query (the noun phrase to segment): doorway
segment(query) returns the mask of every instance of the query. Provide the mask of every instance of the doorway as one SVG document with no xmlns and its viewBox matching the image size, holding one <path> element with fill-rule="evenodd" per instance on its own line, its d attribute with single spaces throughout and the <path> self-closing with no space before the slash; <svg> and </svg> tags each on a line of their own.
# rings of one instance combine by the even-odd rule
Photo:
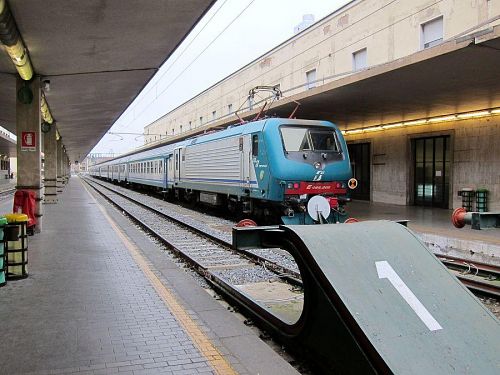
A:
<svg viewBox="0 0 500 375">
<path fill-rule="evenodd" d="M 370 200 L 370 185 L 371 181 L 370 178 L 371 156 L 371 143 L 353 143 L 347 145 L 349 153 L 351 166 L 354 178 L 356 178 L 358 182 L 357 188 L 351 191 L 351 199 Z"/>
<path fill-rule="evenodd" d="M 448 208 L 450 180 L 450 136 L 437 136 L 435 137 L 429 137 L 413 139 L 412 144 L 414 164 L 414 205 L 425 206 L 444 208 Z"/>
</svg>

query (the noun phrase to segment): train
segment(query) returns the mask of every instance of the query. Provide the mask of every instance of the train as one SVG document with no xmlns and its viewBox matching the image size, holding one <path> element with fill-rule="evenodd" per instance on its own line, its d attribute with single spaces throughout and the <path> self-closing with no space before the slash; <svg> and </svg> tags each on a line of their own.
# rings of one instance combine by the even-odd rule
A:
<svg viewBox="0 0 500 375">
<path fill-rule="evenodd" d="M 90 174 L 95 177 L 121 184 L 150 189 L 160 192 L 166 197 L 193 203 L 221 207 L 233 214 L 254 219 L 267 224 L 277 220 L 287 224 L 338 223 L 347 220 L 345 205 L 350 200 L 348 192 L 358 184 L 353 178 L 347 147 L 342 134 L 336 125 L 327 121 L 280 118 L 266 118 L 176 142 L 151 149 L 126 155 L 94 165 L 90 169 Z"/>
</svg>

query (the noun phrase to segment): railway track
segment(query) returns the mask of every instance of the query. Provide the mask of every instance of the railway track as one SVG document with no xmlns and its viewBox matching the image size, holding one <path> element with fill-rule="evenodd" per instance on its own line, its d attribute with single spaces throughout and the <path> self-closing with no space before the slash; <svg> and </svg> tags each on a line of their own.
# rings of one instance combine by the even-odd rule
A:
<svg viewBox="0 0 500 375">
<path fill-rule="evenodd" d="M 326 226 L 316 226 L 313 238 L 304 232 L 305 227 L 263 227 L 239 231 L 235 237 L 238 248 L 245 248 L 246 244 L 260 243 L 273 249 L 259 249 L 250 255 L 248 251 L 234 250 L 228 240 L 229 235 L 212 229 L 207 225 L 189 223 L 192 219 L 162 212 L 166 205 L 158 203 L 151 209 L 152 200 L 128 191 L 120 192 L 120 188 L 87 179 L 85 182 L 191 265 L 217 291 L 228 301 L 236 304 L 262 328 L 269 330 L 278 341 L 301 358 L 309 360 L 306 366 L 314 369 L 319 368 L 328 372 L 335 368 L 342 368 L 350 373 L 368 373 L 375 368 L 374 373 L 384 373 L 388 362 L 378 363 L 378 356 L 366 342 L 371 336 L 356 330 L 356 324 L 363 324 L 367 327 L 381 327 L 393 333 L 392 327 L 379 324 L 387 319 L 384 308 L 399 319 L 408 319 L 414 327 L 418 316 L 424 324 L 415 328 L 419 333 L 429 328 L 429 323 L 414 311 L 408 310 L 407 301 L 394 292 L 390 285 L 399 286 L 389 279 L 389 286 L 375 287 L 367 286 L 365 278 L 351 279 L 350 269 L 340 266 L 328 255 L 322 263 L 313 261 L 321 258 L 318 248 L 307 244 L 321 243 L 327 251 L 321 254 L 335 254 L 344 260 L 342 253 L 331 244 L 330 228 Z M 409 254 L 419 254 L 427 259 L 423 271 L 433 269 L 435 273 L 452 281 L 443 291 L 436 290 L 439 299 L 451 298 L 451 302 L 440 307 L 449 321 L 454 319 L 453 308 L 459 301 L 464 304 L 464 314 L 471 312 L 471 317 L 481 313 L 491 327 L 482 330 L 481 335 L 487 336 L 494 326 L 494 318 L 484 315 L 484 308 L 451 278 L 419 241 L 397 224 L 388 222 L 369 222 L 358 224 L 364 227 L 365 239 L 372 238 L 385 231 L 407 243 Z M 278 247 L 289 250 L 297 260 L 301 273 L 276 261 L 269 261 Z M 353 284 L 357 285 L 355 290 L 367 290 L 377 295 L 384 291 L 385 302 L 373 297 L 365 308 L 370 309 L 373 303 L 383 313 L 380 317 L 364 311 L 365 297 L 352 292 Z M 356 265 L 366 263 L 371 269 L 374 258 L 366 249 L 357 249 L 365 255 L 356 260 Z M 358 230 L 349 226 L 337 226 L 335 231 L 345 236 L 358 237 Z M 373 349 L 399 358 L 400 351 L 381 345 Z M 449 336 L 450 343 L 462 342 L 463 338 L 458 340 L 454 330 L 448 330 L 444 333 Z M 374 283 L 393 276 L 380 273 L 377 265 L 378 280 L 371 274 Z M 388 244 L 391 252 L 399 257 L 400 245 Z M 465 362 L 472 363 L 476 360 L 465 356 L 454 357 L 453 362 L 466 357 Z M 253 231 L 260 231 L 260 242 L 254 242 Z M 289 232 L 294 230 L 301 237 L 299 242 Z M 410 334 L 406 337 L 416 338 L 419 343 L 421 335 Z M 340 333 L 346 327 L 351 327 L 348 335 Z M 425 335 L 425 340 L 434 340 L 432 335 Z M 381 340 L 375 339 L 371 343 L 379 344 Z M 352 360 L 353 356 L 360 355 L 359 360 Z M 272 254 L 257 253 L 266 250 Z M 469 331 L 466 336 L 478 333 Z M 128 195 L 137 195 L 137 200 Z M 345 352 L 341 352 L 346 348 L 353 348 Z M 456 259 L 452 264 L 460 264 Z M 363 353 L 371 353 L 368 358 Z"/>
<path fill-rule="evenodd" d="M 451 257 L 435 254 L 450 270 L 458 279 L 472 291 L 483 296 L 500 299 L 500 268 L 495 266 L 476 262 L 472 262 L 465 259 Z M 286 275 L 294 283 L 300 282 L 300 275 L 292 257 L 286 252 L 279 249 L 253 249 L 245 252 L 245 255 L 262 264 L 267 267 L 274 267 L 276 271 Z M 221 245 L 231 247 L 231 233 L 218 230 L 213 230 L 194 221 L 185 218 L 181 219 L 172 215 L 168 215 L 159 207 L 154 211 L 173 220 L 178 220 L 189 226 L 193 226 L 193 230 L 204 233 L 211 239 L 220 243 Z M 93 182 L 120 195 L 149 208 L 151 204 L 151 198 L 139 193 L 134 192 L 132 198 L 129 194 L 130 190 L 126 188 L 128 195 L 118 191 L 124 188 L 109 187 L 112 184 L 98 182 L 93 179 Z"/>
<path fill-rule="evenodd" d="M 486 296 L 500 299 L 500 267 L 483 263 L 470 261 L 465 259 L 440 255 L 436 255 L 450 270 L 459 280 L 471 290 Z"/>
<path fill-rule="evenodd" d="M 0 191 L 0 200 L 1 200 L 12 195 L 16 192 L 16 189 L 14 188 L 6 190 L 3 191 Z"/>
<path fill-rule="evenodd" d="M 288 324 L 295 322 L 300 316 L 302 309 L 304 295 L 301 286 L 300 275 L 298 271 L 270 259 L 270 255 L 254 253 L 249 251 L 237 251 L 231 248 L 231 244 L 224 233 L 211 232 L 206 226 L 201 225 L 193 226 L 189 219 L 183 219 L 176 215 L 170 215 L 124 194 L 99 182 L 83 179 L 87 184 L 129 216 L 134 221 L 155 237 L 172 251 L 187 262 L 217 290 L 230 299 L 236 296 L 253 299 L 256 303 L 271 311 Z M 286 257 L 281 253 L 282 261 L 286 261 Z"/>
</svg>

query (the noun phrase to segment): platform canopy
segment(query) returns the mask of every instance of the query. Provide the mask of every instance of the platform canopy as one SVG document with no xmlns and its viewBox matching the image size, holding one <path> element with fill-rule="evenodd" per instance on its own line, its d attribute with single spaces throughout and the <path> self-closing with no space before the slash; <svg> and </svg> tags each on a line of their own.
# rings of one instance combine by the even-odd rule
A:
<svg viewBox="0 0 500 375">
<path fill-rule="evenodd" d="M 211 0 L 92 0 L 78 1 L 56 0 L 45 1 L 33 0 L 7 0 L 23 40 L 28 50 L 35 72 L 45 80 L 50 80 L 50 92 L 44 92 L 71 161 L 82 160 L 108 130 L 145 86 L 162 64 L 173 52 L 215 1 Z M 0 55 L 0 125 L 12 132 L 16 132 L 15 120 L 16 71 L 8 55 L 2 51 Z"/>
<path fill-rule="evenodd" d="M 469 34 L 462 35 L 441 44 L 389 62 L 369 67 L 358 72 L 349 72 L 318 86 L 291 96 L 286 91 L 283 98 L 273 103 L 267 115 L 271 116 L 288 117 L 293 113 L 296 118 L 333 121 L 343 130 L 350 130 L 385 124 L 389 124 L 426 118 L 479 111 L 486 109 L 500 108 L 500 71 L 499 67 L 500 35 L 500 25 Z M 206 124 L 169 140 L 184 138 L 203 133 L 211 129 L 221 129 L 238 122 L 235 116 L 229 116 L 217 121 Z M 251 111 L 239 113 L 246 120 L 251 120 L 258 114 L 262 106 L 262 102 L 258 102 Z M 159 143 L 145 145 L 142 150 L 157 147 Z M 297 101 L 301 105 L 294 114 Z"/>
<path fill-rule="evenodd" d="M 334 122 L 343 129 L 350 129 L 464 112 L 500 107 L 500 25 L 475 34 L 465 35 L 432 48 L 387 63 L 372 67 L 279 101 L 271 112 L 287 117 L 295 106 L 292 100 L 298 100 L 301 104 L 296 117 L 311 119 L 326 119 Z"/>
</svg>

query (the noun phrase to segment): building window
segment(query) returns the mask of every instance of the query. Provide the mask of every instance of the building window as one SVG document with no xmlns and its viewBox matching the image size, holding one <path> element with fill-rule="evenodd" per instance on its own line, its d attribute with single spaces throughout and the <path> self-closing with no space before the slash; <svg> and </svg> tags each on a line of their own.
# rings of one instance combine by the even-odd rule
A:
<svg viewBox="0 0 500 375">
<path fill-rule="evenodd" d="M 365 48 L 360 50 L 353 53 L 353 71 L 358 71 L 366 68 L 367 66 L 367 49 Z"/>
<path fill-rule="evenodd" d="M 311 89 L 315 87 L 316 85 L 316 69 L 314 69 L 307 72 L 306 73 L 307 89 Z"/>
<path fill-rule="evenodd" d="M 193 129 L 192 128 L 192 121 L 189 121 L 189 130 Z"/>
<path fill-rule="evenodd" d="M 213 111 L 212 114 L 212 120 L 215 120 L 216 118 L 216 111 Z"/>
<path fill-rule="evenodd" d="M 182 133 L 183 127 L 183 125 L 180 125 L 180 133 Z"/>
<path fill-rule="evenodd" d="M 421 48 L 424 49 L 432 47 L 441 43 L 443 39 L 443 16 L 432 20 L 425 23 L 421 25 Z"/>
<path fill-rule="evenodd" d="M 200 125 L 204 124 L 203 123 L 203 117 L 201 116 L 199 117 Z"/>
<path fill-rule="evenodd" d="M 228 107 L 228 114 L 231 114 L 232 112 L 232 104 L 229 104 Z"/>
</svg>

